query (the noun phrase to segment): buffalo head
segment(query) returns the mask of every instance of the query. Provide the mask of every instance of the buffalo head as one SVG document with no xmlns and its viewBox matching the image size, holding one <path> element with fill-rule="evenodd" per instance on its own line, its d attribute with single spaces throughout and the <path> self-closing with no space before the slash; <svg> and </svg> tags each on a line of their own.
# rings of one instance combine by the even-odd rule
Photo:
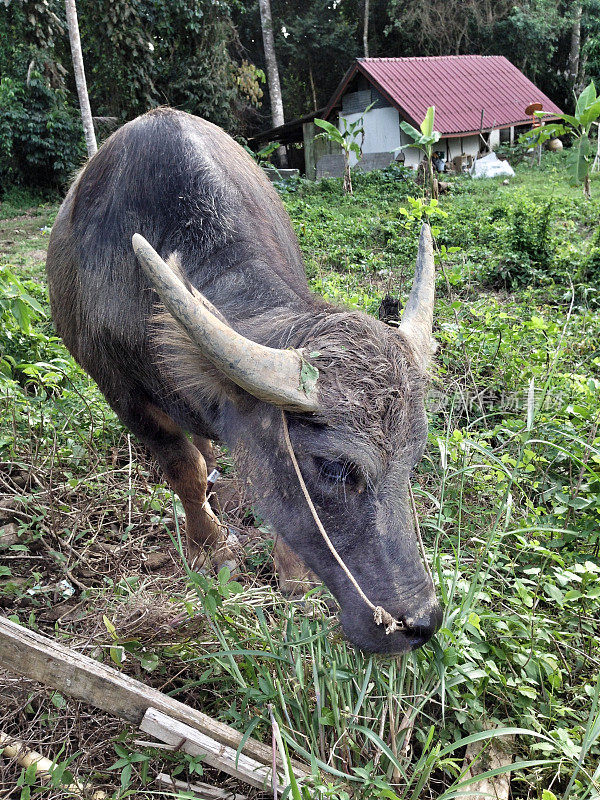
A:
<svg viewBox="0 0 600 800">
<path fill-rule="evenodd" d="M 176 344 L 172 351 L 180 373 L 188 372 L 188 396 L 193 403 L 194 382 L 188 365 L 195 360 L 199 371 L 209 372 L 220 407 L 218 433 L 229 447 L 240 472 L 249 478 L 259 512 L 327 585 L 340 604 L 342 625 L 349 640 L 369 652 L 405 652 L 426 642 L 441 624 L 441 612 L 429 574 L 422 561 L 409 490 L 410 473 L 421 458 L 427 433 L 424 399 L 427 365 L 430 359 L 435 277 L 431 233 L 426 225 L 421 232 L 415 279 L 400 326 L 395 330 L 366 315 L 326 305 L 290 315 L 289 308 L 254 316 L 243 330 L 232 328 L 221 314 L 171 266 L 167 265 L 141 236 L 134 235 L 134 248 L 145 273 L 171 316 L 162 315 L 162 338 Z M 372 611 L 363 601 L 327 547 L 301 491 L 284 438 L 281 413 L 286 414 L 291 442 L 304 480 L 331 541 L 367 597 L 402 623 L 402 629 L 386 635 L 384 626 L 375 625 Z M 182 343 L 185 356 L 178 357 L 177 341 Z"/>
</svg>

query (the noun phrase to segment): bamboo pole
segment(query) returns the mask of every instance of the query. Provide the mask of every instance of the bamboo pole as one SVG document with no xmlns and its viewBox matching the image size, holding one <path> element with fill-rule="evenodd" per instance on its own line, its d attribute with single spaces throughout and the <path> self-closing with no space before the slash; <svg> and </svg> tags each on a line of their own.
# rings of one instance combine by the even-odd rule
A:
<svg viewBox="0 0 600 800">
<path fill-rule="evenodd" d="M 27 769 L 34 765 L 36 766 L 36 774 L 42 780 L 51 778 L 57 764 L 53 761 L 33 750 L 29 750 L 23 742 L 10 736 L 0 730 L 0 748 L 4 757 L 15 758 L 20 765 Z M 80 797 L 84 796 L 91 797 L 91 800 L 106 800 L 107 794 L 101 790 L 94 791 L 75 780 L 72 784 L 61 786 L 61 790 Z"/>
</svg>

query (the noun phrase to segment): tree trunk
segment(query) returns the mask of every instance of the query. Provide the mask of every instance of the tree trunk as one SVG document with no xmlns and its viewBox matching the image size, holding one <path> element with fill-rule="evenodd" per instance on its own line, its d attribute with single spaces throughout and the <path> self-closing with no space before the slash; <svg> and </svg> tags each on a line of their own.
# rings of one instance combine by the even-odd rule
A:
<svg viewBox="0 0 600 800">
<path fill-rule="evenodd" d="M 81 46 L 75 0 L 65 0 L 66 13 L 72 57 L 75 80 L 80 105 L 84 134 L 89 159 L 97 152 L 97 146 L 87 88 Z"/>
<path fill-rule="evenodd" d="M 363 37 L 363 45 L 364 57 L 367 58 L 369 57 L 368 43 L 369 19 L 369 8 L 370 0 L 364 0 L 364 14 Z"/>
<path fill-rule="evenodd" d="M 575 91 L 577 86 L 580 62 L 581 36 L 582 2 L 576 2 L 572 4 L 573 14 L 573 21 L 571 31 L 571 40 L 569 58 L 569 83 L 571 88 Z"/>
<path fill-rule="evenodd" d="M 316 91 L 314 80 L 312 64 L 309 67 L 309 77 L 311 89 L 314 111 L 318 110 Z"/>
<path fill-rule="evenodd" d="M 259 4 L 265 61 L 266 65 L 271 106 L 272 123 L 275 128 L 284 124 L 284 116 L 280 82 L 279 73 L 275 50 L 273 30 L 273 25 L 270 0 L 259 0 Z M 278 151 L 280 166 L 285 167 L 287 163 L 287 155 L 284 147 L 280 147 Z"/>
</svg>

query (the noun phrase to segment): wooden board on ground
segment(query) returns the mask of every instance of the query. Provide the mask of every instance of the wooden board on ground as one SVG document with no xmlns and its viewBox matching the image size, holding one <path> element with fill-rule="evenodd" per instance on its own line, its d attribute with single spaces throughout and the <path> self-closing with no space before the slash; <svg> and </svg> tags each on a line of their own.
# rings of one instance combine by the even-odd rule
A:
<svg viewBox="0 0 600 800">
<path fill-rule="evenodd" d="M 59 642 L 23 627 L 4 617 L 0 617 L 0 665 L 18 675 L 32 679 L 139 726 L 150 707 L 197 730 L 237 752 L 243 735 L 229 726 L 87 656 L 72 650 Z M 244 744 L 242 751 L 245 755 L 265 765 L 272 765 L 272 748 L 250 737 Z M 292 765 L 297 778 L 304 779 L 311 774 L 305 765 L 293 760 Z"/>
<path fill-rule="evenodd" d="M 467 777 L 474 777 L 486 771 L 495 769 L 508 767 L 513 762 L 514 736 L 506 736 L 484 741 L 480 741 L 469 744 L 466 750 L 463 770 L 468 770 Z M 495 800 L 508 800 L 510 793 L 510 772 L 508 771 L 491 777 L 483 778 L 471 784 L 465 789 L 463 794 L 464 800 L 487 800 L 491 798 Z"/>
<path fill-rule="evenodd" d="M 165 773 L 159 773 L 154 781 L 162 788 L 165 788 L 192 794 L 204 800 L 248 800 L 246 795 L 234 792 L 230 790 L 212 786 L 205 783 L 192 783 L 175 779 Z"/>
<path fill-rule="evenodd" d="M 222 745 L 209 736 L 150 707 L 140 725 L 141 730 L 189 755 L 202 757 L 207 764 L 222 770 L 246 783 L 261 789 L 268 789 L 272 782 L 272 768 L 261 763 L 242 753 L 238 757 L 235 749 Z M 281 793 L 285 787 L 280 775 L 277 782 Z"/>
</svg>

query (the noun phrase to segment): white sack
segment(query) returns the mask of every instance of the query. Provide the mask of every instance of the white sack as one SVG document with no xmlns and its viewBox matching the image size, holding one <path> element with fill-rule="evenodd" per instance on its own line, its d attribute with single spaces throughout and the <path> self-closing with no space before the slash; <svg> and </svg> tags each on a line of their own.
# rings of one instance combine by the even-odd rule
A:
<svg viewBox="0 0 600 800">
<path fill-rule="evenodd" d="M 494 152 L 474 161 L 470 173 L 473 178 L 481 178 L 502 177 L 507 176 L 512 177 L 516 174 L 508 162 L 500 160 Z"/>
</svg>

